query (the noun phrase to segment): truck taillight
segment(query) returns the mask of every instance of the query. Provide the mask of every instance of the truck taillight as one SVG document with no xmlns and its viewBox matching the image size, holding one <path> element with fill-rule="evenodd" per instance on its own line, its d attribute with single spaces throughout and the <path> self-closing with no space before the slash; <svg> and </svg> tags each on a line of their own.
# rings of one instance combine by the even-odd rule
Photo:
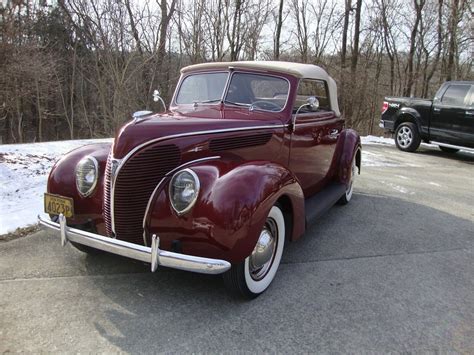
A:
<svg viewBox="0 0 474 355">
<path fill-rule="evenodd" d="M 388 102 L 384 101 L 382 107 L 381 112 L 382 114 L 386 112 L 389 106 Z"/>
</svg>

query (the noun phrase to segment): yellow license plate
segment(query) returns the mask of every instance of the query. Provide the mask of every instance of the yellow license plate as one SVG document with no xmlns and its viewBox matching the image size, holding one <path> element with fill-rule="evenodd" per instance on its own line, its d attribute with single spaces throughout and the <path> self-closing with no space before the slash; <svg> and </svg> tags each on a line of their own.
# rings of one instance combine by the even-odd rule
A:
<svg viewBox="0 0 474 355">
<path fill-rule="evenodd" d="M 65 217 L 70 218 L 74 216 L 74 211 L 73 207 L 74 203 L 72 198 L 46 193 L 44 195 L 44 204 L 45 212 L 51 214 L 56 215 L 63 214 Z"/>
</svg>

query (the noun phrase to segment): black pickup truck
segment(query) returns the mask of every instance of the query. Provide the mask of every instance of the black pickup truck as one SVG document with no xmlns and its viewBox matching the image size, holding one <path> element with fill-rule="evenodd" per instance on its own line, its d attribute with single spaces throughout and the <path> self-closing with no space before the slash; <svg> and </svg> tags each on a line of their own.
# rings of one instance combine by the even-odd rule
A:
<svg viewBox="0 0 474 355">
<path fill-rule="evenodd" d="M 414 152 L 419 146 L 421 141 L 438 145 L 442 151 L 453 153 L 466 148 L 470 150 L 474 148 L 474 81 L 451 81 L 443 84 L 437 92 L 433 100 L 403 97 L 386 97 L 383 103 L 381 120 L 379 126 L 390 132 L 394 133 L 396 146 L 403 151 Z"/>
</svg>

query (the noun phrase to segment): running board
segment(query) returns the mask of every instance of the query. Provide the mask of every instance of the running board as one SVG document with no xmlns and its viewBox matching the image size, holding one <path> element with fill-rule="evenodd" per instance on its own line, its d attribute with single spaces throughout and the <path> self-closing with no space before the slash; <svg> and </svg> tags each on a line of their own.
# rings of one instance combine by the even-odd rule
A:
<svg viewBox="0 0 474 355">
<path fill-rule="evenodd" d="M 434 141 L 430 141 L 429 144 L 431 144 L 445 147 L 449 148 L 462 150 L 474 153 L 474 148 L 470 148 L 462 146 L 460 146 L 449 144 Z"/>
<path fill-rule="evenodd" d="M 337 202 L 344 194 L 346 190 L 346 186 L 342 184 L 333 183 L 318 193 L 311 197 L 305 200 L 305 209 L 306 227 L 314 223 Z"/>
</svg>

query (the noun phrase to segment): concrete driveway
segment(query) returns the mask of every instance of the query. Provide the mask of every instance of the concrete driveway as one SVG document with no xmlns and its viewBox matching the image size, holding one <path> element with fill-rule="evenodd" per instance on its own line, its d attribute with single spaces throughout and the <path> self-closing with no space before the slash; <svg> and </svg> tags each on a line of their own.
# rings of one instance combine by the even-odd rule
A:
<svg viewBox="0 0 474 355">
<path fill-rule="evenodd" d="M 431 148 L 421 148 L 416 154 L 402 153 L 391 146 L 373 145 L 364 147 L 364 165 L 352 202 L 346 207 L 335 206 L 297 242 L 287 246 L 277 277 L 264 295 L 250 302 L 236 299 L 228 295 L 220 278 L 163 269 L 152 275 L 148 266 L 122 258 L 109 255 L 95 257 L 82 254 L 71 247 L 61 248 L 58 237 L 42 231 L 25 238 L 0 244 L 0 351 L 53 352 L 199 352 L 248 351 L 288 353 L 295 352 L 430 352 L 443 351 L 474 352 L 474 154 L 449 155 Z"/>
</svg>

